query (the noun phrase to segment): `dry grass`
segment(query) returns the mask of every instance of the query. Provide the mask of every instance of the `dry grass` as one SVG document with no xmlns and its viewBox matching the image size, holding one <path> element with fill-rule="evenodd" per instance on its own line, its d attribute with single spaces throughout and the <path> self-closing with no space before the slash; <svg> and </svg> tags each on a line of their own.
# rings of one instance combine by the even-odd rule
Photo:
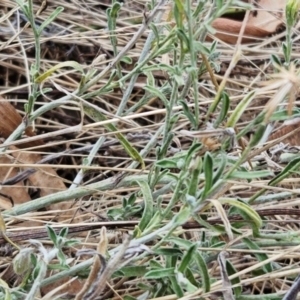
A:
<svg viewBox="0 0 300 300">
<path fill-rule="evenodd" d="M 210 130 L 210 137 L 188 137 L 181 130 L 192 130 L 191 124 L 179 102 L 172 107 L 173 113 L 179 113 L 170 131 L 175 134 L 163 158 L 173 159 L 176 154 L 189 150 L 196 138 L 205 144 L 193 159 L 202 158 L 209 152 L 218 165 L 218 154 L 225 153 L 229 161 L 223 173 L 225 179 L 221 186 L 214 190 L 196 210 L 203 223 L 192 212 L 183 223 L 174 219 L 182 207 L 187 207 L 186 189 L 180 191 L 173 207 L 167 207 L 174 197 L 174 177 L 162 176 L 154 182 L 157 157 L 156 148 L 166 141 L 163 131 L 168 111 L 160 97 L 146 92 L 147 76 L 140 72 L 123 112 L 118 117 L 118 109 L 130 80 L 105 94 L 86 97 L 88 93 L 96 92 L 108 82 L 109 72 L 80 95 L 54 106 L 35 119 L 34 126 L 39 145 L 33 144 L 34 137 L 22 136 L 27 144 L 10 141 L 5 144 L 0 174 L 3 185 L 0 198 L 3 211 L 2 232 L 21 248 L 33 247 L 29 239 L 39 240 L 48 251 L 53 245 L 53 239 L 48 238 L 44 224 L 51 225 L 53 229 L 69 227 L 68 238 L 79 239 L 81 243 L 62 249 L 69 268 L 47 271 L 41 280 L 42 288 L 32 299 L 61 299 L 68 294 L 73 299 L 97 299 L 90 295 L 80 298 L 84 283 L 104 299 L 120 299 L 127 295 L 136 298 L 143 294 L 146 299 L 220 299 L 224 289 L 232 284 L 238 299 L 282 299 L 299 272 L 299 179 L 297 168 L 273 186 L 270 181 L 286 167 L 289 155 L 298 153 L 300 144 L 298 125 L 280 130 L 271 142 L 248 149 L 238 173 L 226 177 L 227 172 L 239 158 L 257 128 L 253 126 L 232 149 L 221 147 L 223 142 L 210 127 L 220 114 L 220 107 L 206 118 L 208 111 L 215 99 L 217 92 L 208 72 L 204 72 L 198 82 L 200 123 L 197 131 Z M 59 3 L 65 9 L 43 32 L 41 39 L 41 74 L 62 62 L 75 61 L 82 65 L 86 73 L 94 67 L 98 75 L 115 59 L 107 28 L 106 2 L 72 0 Z M 256 95 L 235 124 L 236 133 L 241 133 L 263 110 L 270 114 L 280 105 L 273 99 L 291 79 L 277 78 L 276 85 L 271 79 L 275 71 L 270 60 L 270 54 L 276 54 L 283 59 L 281 43 L 285 36 L 284 31 L 252 44 L 240 45 L 238 60 L 225 82 L 225 89 L 230 98 L 230 107 L 224 120 L 218 128 L 222 130 L 239 102 L 252 91 Z M 21 116 L 25 118 L 24 105 L 28 101 L 31 79 L 28 67 L 35 62 L 34 36 L 13 0 L 3 0 L 0 6 L 0 95 L 12 104 Z M 56 102 L 77 89 L 82 75 L 73 69 L 60 68 L 41 85 L 52 90 L 36 100 L 34 111 Z M 2 292 L 6 284 L 16 299 L 25 299 L 32 281 L 20 288 L 20 284 L 30 266 L 17 275 L 13 268 L 13 261 L 19 251 L 2 239 L 0 272 Z M 125 1 L 117 21 L 118 51 L 122 51 L 141 26 L 146 1 Z M 138 230 L 145 205 L 147 187 L 149 188 L 153 214 L 162 209 L 170 210 L 154 228 Z M 236 56 L 236 47 L 219 41 L 215 53 L 219 53 L 220 72 L 215 72 L 214 77 L 220 84 L 229 65 Z M 106 124 L 114 124 L 117 128 L 140 153 L 146 150 L 144 157 L 145 170 L 128 155 L 115 132 L 107 130 Z M 205 293 L 202 274 L 196 262 L 191 259 L 186 270 L 182 266 L 182 256 L 189 257 L 192 245 L 198 245 L 194 250 L 201 254 L 211 281 L 211 289 Z M 132 64 L 120 63 L 122 75 L 130 74 L 141 53 L 150 30 L 146 29 L 126 55 L 132 59 Z M 226 199 L 246 201 L 253 212 L 257 212 L 263 221 L 259 235 L 253 234 L 252 217 L 235 209 Z M 167 72 L 157 70 L 152 72 L 156 88 L 165 87 L 165 96 L 170 99 L 174 80 Z M 85 113 L 83 106 L 84 100 L 102 109 L 108 121 L 94 120 Z M 173 66 L 173 51 L 159 56 L 147 62 L 149 67 L 163 62 Z M 37 23 L 46 19 L 57 6 L 57 1 L 48 0 L 45 8 L 36 19 Z M 87 155 L 102 136 L 101 144 L 91 164 L 85 165 Z M 298 25 L 294 29 L 295 34 L 292 61 L 299 58 Z M 260 169 L 268 171 L 268 175 L 247 180 L 243 176 L 251 171 L 255 172 Z M 194 114 L 194 89 L 190 88 L 184 100 Z M 222 266 L 222 257 L 217 255 L 222 251 L 228 252 L 227 259 L 233 267 L 226 270 Z M 176 279 L 163 276 L 163 270 L 176 266 Z M 204 169 L 199 174 L 198 191 L 204 187 L 207 174 Z M 144 273 L 158 269 L 162 266 L 162 274 L 157 277 L 144 277 Z M 122 210 L 123 198 L 136 197 L 134 204 Z M 125 234 L 134 235 L 130 255 L 124 244 L 129 243 Z M 120 273 L 120 267 L 125 265 L 132 266 L 130 273 Z M 182 297 L 176 291 L 174 279 L 186 294 Z M 180 168 L 168 168 L 172 174 L 179 176 Z M 90 249 L 99 252 L 87 251 L 77 258 L 76 251 Z M 140 180 L 146 183 L 149 177 L 149 184 L 146 188 L 135 182 Z M 42 246 L 36 246 L 32 252 L 41 254 Z M 162 251 L 171 247 L 174 257 Z M 42 4 L 35 1 L 34 10 L 38 11 Z M 62 264 L 54 256 L 50 264 Z M 201 67 L 202 57 L 197 55 L 197 65 Z M 87 281 L 86 278 L 91 265 L 94 269 Z M 184 286 L 186 277 L 194 287 Z M 296 71 L 290 70 L 288 74 L 297 78 Z M 292 101 L 295 108 L 299 105 L 297 97 Z M 61 280 L 57 274 L 69 274 Z M 229 282 L 225 276 L 239 280 Z M 122 251 L 131 257 L 123 259 Z M 276 129 L 283 122 L 274 122 Z M 63 285 L 64 280 L 71 280 L 70 284 Z M 190 164 L 187 171 L 192 173 L 193 168 Z M 178 87 L 179 95 L 184 87 Z M 141 99 L 146 100 L 136 107 Z"/>
</svg>

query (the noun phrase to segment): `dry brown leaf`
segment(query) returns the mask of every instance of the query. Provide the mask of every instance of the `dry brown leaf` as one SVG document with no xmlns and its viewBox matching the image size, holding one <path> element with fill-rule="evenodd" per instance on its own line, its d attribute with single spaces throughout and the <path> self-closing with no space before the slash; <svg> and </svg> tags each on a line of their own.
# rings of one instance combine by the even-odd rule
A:
<svg viewBox="0 0 300 300">
<path fill-rule="evenodd" d="M 65 185 L 62 179 L 57 174 L 55 170 L 50 168 L 39 168 L 36 172 L 29 176 L 29 180 L 32 186 L 36 187 L 36 188 L 40 189 L 40 195 L 41 197 L 49 195 L 66 189 Z M 38 154 L 23 151 L 21 152 L 15 152 L 11 154 L 17 158 L 18 162 L 26 164 L 33 164 L 43 158 Z M 54 210 L 64 210 L 70 208 L 70 203 L 65 203 L 61 202 L 63 203 L 58 203 L 50 205 L 47 209 Z"/>
<path fill-rule="evenodd" d="M 41 168 L 28 178 L 32 185 L 40 190 L 40 196 L 46 196 L 66 189 L 63 180 L 59 177 L 54 169 L 48 168 Z M 7 139 L 13 131 L 21 124 L 22 118 L 13 105 L 9 101 L 4 99 L 0 95 L 0 136 Z M 1 169 L 0 167 L 0 181 L 10 178 L 18 174 L 20 168 L 5 167 L 5 164 L 17 162 L 29 164 L 33 164 L 42 159 L 40 155 L 28 152 L 21 151 L 15 151 L 11 154 L 16 160 L 11 159 L 7 156 L 2 155 L 0 158 Z M 4 186 L 0 192 L 12 198 L 15 204 L 20 204 L 31 200 L 26 188 L 23 182 L 14 185 L 14 188 Z M 64 203 L 63 203 L 59 203 L 48 206 L 49 210 L 63 210 L 70 206 Z M 0 195 L 0 202 L 3 208 L 11 207 L 10 201 Z M 22 144 L 21 147 L 30 147 L 44 144 L 39 140 L 36 141 Z M 25 132 L 29 137 L 35 135 L 31 128 L 27 128 Z M 10 147 L 10 150 L 20 150 L 16 147 Z"/>
<path fill-rule="evenodd" d="M 85 280 L 76 279 L 72 281 L 69 279 L 73 279 L 70 277 L 65 277 L 67 278 L 62 278 L 56 282 L 41 288 L 41 291 L 42 295 L 47 295 L 47 294 L 52 292 L 55 289 L 60 286 L 64 286 L 63 287 L 59 292 L 61 294 L 65 293 L 68 295 L 69 295 L 74 298 L 78 293 L 81 289 L 85 281 Z"/>
<path fill-rule="evenodd" d="M 22 118 L 15 108 L 9 101 L 10 100 L 6 100 L 0 96 L 0 137 L 1 135 L 5 139 L 9 137 L 12 132 L 22 123 Z M 20 144 L 20 148 L 27 147 L 38 146 L 43 144 L 43 142 L 39 140 L 28 143 Z M 28 127 L 25 131 L 26 135 L 30 136 L 34 136 L 36 134 L 32 131 L 32 127 Z"/>
<path fill-rule="evenodd" d="M 23 182 L 19 182 L 13 186 L 13 188 L 10 186 L 3 186 L 1 189 L 1 194 L 5 195 L 12 198 L 14 204 L 19 204 L 24 203 L 31 200 L 26 187 Z M 10 164 L 15 163 L 14 159 L 4 155 L 0 157 L 0 166 L 1 164 L 0 173 L 0 180 L 1 182 L 18 174 L 18 168 L 10 167 L 5 167 L 6 164 Z M 7 197 L 0 195 L 0 207 L 6 209 L 8 209 L 12 207 L 10 200 Z"/>
<path fill-rule="evenodd" d="M 289 120 L 284 122 L 283 125 L 278 128 L 275 132 L 271 134 L 268 140 L 271 141 L 277 139 L 279 139 L 287 134 L 295 131 L 299 128 L 300 122 L 300 118 L 295 118 L 291 120 Z M 300 133 L 298 132 L 283 140 L 282 141 L 283 143 L 288 144 L 291 146 L 300 146 Z"/>
<path fill-rule="evenodd" d="M 284 23 L 284 11 L 287 0 L 252 0 L 251 2 L 256 9 L 251 12 L 247 21 L 242 40 L 242 43 L 248 43 L 265 37 L 276 32 Z M 234 45 L 237 41 L 243 22 L 241 21 L 225 18 L 218 18 L 212 22 L 212 27 L 216 30 L 216 34 L 214 36 L 223 41 Z M 172 12 L 172 4 L 170 3 L 165 6 L 164 14 L 162 20 L 170 23 L 173 27 L 175 23 Z M 209 35 L 206 40 L 211 41 L 212 39 Z M 243 0 L 243 2 L 248 2 L 247 0 Z"/>
<path fill-rule="evenodd" d="M 286 4 L 286 0 L 253 0 L 252 3 L 258 9 L 252 11 L 249 16 L 245 29 L 242 41 L 242 43 L 246 43 L 254 41 L 265 37 L 276 32 L 284 23 L 284 9 Z M 243 23 L 243 21 L 239 21 L 223 18 L 219 18 L 213 21 L 212 26 L 217 32 L 214 36 L 221 40 L 234 45 L 237 41 L 239 33 Z M 207 40 L 212 40 L 209 36 Z"/>
<path fill-rule="evenodd" d="M 237 41 L 243 22 L 222 18 L 218 18 L 212 22 L 212 27 L 218 32 L 214 36 L 223 41 L 234 45 Z M 246 43 L 253 42 L 259 38 L 261 38 L 270 35 L 272 32 L 267 31 L 261 28 L 251 25 L 247 24 L 245 28 L 244 33 L 242 40 L 242 43 Z M 208 37 L 207 40 L 213 40 Z"/>
<path fill-rule="evenodd" d="M 284 11 L 286 4 L 287 0 L 257 0 L 252 3 L 259 9 L 251 12 L 248 20 L 247 25 L 255 26 L 261 28 L 270 33 L 274 33 L 283 25 L 284 21 Z"/>
</svg>

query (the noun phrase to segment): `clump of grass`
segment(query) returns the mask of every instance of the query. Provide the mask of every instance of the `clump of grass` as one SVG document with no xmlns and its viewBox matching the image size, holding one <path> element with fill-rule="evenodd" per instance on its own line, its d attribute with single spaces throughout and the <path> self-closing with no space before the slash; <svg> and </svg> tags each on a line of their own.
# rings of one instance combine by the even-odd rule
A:
<svg viewBox="0 0 300 300">
<path fill-rule="evenodd" d="M 298 232 L 293 217 L 299 204 L 294 187 L 284 185 L 299 171 L 299 157 L 294 158 L 286 165 L 266 151 L 272 146 L 263 144 L 268 138 L 268 128 L 274 123 L 300 114 L 292 106 L 299 75 L 293 66 L 298 64 L 293 55 L 293 31 L 296 15 L 292 10 L 288 15 L 286 41 L 279 54 L 266 57 L 273 65 L 272 73 L 278 73 L 276 83 L 257 66 L 258 71 L 267 83 L 265 88 L 248 76 L 243 84 L 231 76 L 235 66 L 248 55 L 242 45 L 233 50 L 218 42 L 206 43 L 205 36 L 214 32 L 209 24 L 235 6 L 252 8 L 241 1 L 199 1 L 194 5 L 190 2 L 175 1 L 169 5 L 163 0 L 138 5 L 132 1 L 126 4 L 113 1 L 106 11 L 93 5 L 82 10 L 83 15 L 91 17 L 90 22 L 82 24 L 78 13 L 69 24 L 66 17 L 74 8 L 68 3 L 54 9 L 51 0 L 45 16 L 29 1 L 18 0 L 15 9 L 25 21 L 26 35 L 20 34 L 16 47 L 23 48 L 29 91 L 25 96 L 24 121 L 1 146 L 2 155 L 11 153 L 10 144 L 21 136 L 27 126 L 35 125 L 38 133 L 45 138 L 60 135 L 67 136 L 48 144 L 40 163 L 30 165 L 34 170 L 53 160 L 51 167 L 57 169 L 66 182 L 66 189 L 2 211 L 4 222 L 1 227 L 21 249 L 11 262 L 15 274 L 24 276 L 11 282 L 2 278 L 0 295 L 4 299 L 37 299 L 40 291 L 45 299 L 59 299 L 67 294 L 75 299 L 115 298 L 134 299 L 185 299 L 222 297 L 228 299 L 281 299 L 299 272 L 297 254 L 299 247 Z M 63 47 L 64 37 L 74 42 L 67 51 L 59 51 L 64 59 L 49 60 L 49 51 L 42 47 L 50 30 L 53 43 Z M 19 231 L 15 220 L 41 223 L 32 240 L 24 233 L 22 242 L 9 229 Z M 38 211 L 54 204 L 68 203 L 73 204 L 64 211 Z M 250 107 L 255 99 L 261 100 L 267 89 L 271 101 L 262 107 Z M 223 78 L 217 74 L 225 60 L 232 61 Z M 88 50 L 92 53 L 92 59 L 81 59 Z M 70 287 L 61 280 L 72 277 L 68 283 L 77 282 Z M 36 170 L 21 174 L 23 181 Z M 105 228 L 119 228 L 111 236 Z M 260 48 L 261 54 L 270 53 L 270 48 Z M 78 235 L 76 240 L 67 237 L 70 232 Z M 286 80 L 277 79 L 283 74 L 290 74 Z M 286 10 L 295 8 L 289 1 Z M 289 95 L 290 105 L 286 107 L 285 100 Z M 29 50 L 24 45 L 27 37 L 29 41 Z M 12 42 L 8 40 L 4 49 L 8 49 Z M 79 35 L 88 45 L 78 41 Z M 286 89 L 286 83 L 295 89 Z M 56 226 L 65 227 L 57 232 Z M 9 21 L 9 9 L 5 20 Z M 88 230 L 90 234 L 78 234 Z M 102 228 L 100 232 L 89 231 Z M 52 292 L 46 289 L 51 284 Z"/>
</svg>

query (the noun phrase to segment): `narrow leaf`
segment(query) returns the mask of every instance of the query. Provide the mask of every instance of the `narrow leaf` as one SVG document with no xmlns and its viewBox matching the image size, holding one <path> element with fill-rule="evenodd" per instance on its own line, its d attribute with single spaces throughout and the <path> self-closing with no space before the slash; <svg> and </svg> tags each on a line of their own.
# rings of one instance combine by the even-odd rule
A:
<svg viewBox="0 0 300 300">
<path fill-rule="evenodd" d="M 194 266 L 190 266 L 192 267 L 187 268 L 185 272 L 186 279 L 195 287 L 199 288 L 200 286 L 199 282 L 195 278 L 194 274 L 192 270 L 194 270 Z"/>
<path fill-rule="evenodd" d="M 182 254 L 183 254 L 181 250 L 177 248 L 159 248 L 154 251 L 155 253 L 155 254 L 159 255 L 172 256 L 182 256 Z"/>
<path fill-rule="evenodd" d="M 179 213 L 174 216 L 173 221 L 174 226 L 179 226 L 185 223 L 189 218 L 191 214 L 191 208 L 189 207 L 183 207 L 179 212 Z"/>
<path fill-rule="evenodd" d="M 182 273 L 178 271 L 175 271 L 176 276 L 176 280 L 177 280 L 179 286 L 185 290 L 190 293 L 194 292 L 199 289 L 194 285 L 186 278 L 185 274 Z"/>
<path fill-rule="evenodd" d="M 127 64 L 132 64 L 132 58 L 128 56 L 123 56 L 121 59 L 121 61 Z"/>
<path fill-rule="evenodd" d="M 162 168 L 166 168 L 170 169 L 173 168 L 177 168 L 177 158 L 176 160 L 174 159 L 175 160 L 169 159 L 163 159 L 161 160 L 156 162 L 155 165 L 158 167 Z"/>
<path fill-rule="evenodd" d="M 195 244 L 191 247 L 190 247 L 183 257 L 181 262 L 178 268 L 178 271 L 182 273 L 185 273 L 185 271 L 189 265 L 193 258 L 195 252 L 197 248 L 197 245 Z"/>
<path fill-rule="evenodd" d="M 252 137 L 248 145 L 249 150 L 250 149 L 257 145 L 260 141 L 264 134 L 266 127 L 266 125 L 264 124 L 260 124 Z"/>
<path fill-rule="evenodd" d="M 224 120 L 227 116 L 228 111 L 230 106 L 230 101 L 229 97 L 227 93 L 223 92 L 222 95 L 222 101 L 221 110 L 219 114 L 218 115 L 217 119 L 214 124 L 214 128 L 218 128 L 218 127 Z"/>
<path fill-rule="evenodd" d="M 239 277 L 237 277 L 233 279 L 231 281 L 232 286 L 233 285 L 239 285 L 233 288 L 235 296 L 235 300 L 238 296 L 240 296 L 242 292 L 242 288 L 240 284 L 239 286 L 240 282 L 241 282 Z M 236 274 L 237 272 L 236 270 L 229 260 L 226 260 L 226 270 L 229 276 Z"/>
<path fill-rule="evenodd" d="M 219 199 L 218 201 L 222 204 L 228 204 L 232 206 L 236 207 L 240 209 L 246 213 L 256 225 L 257 227 L 261 227 L 262 225 L 262 221 L 260 217 L 256 211 L 249 206 L 242 202 L 236 200 L 230 199 Z"/>
<path fill-rule="evenodd" d="M 185 239 L 180 238 L 176 237 L 170 237 L 172 238 L 167 239 L 171 242 L 185 249 L 189 249 L 193 244 L 192 242 Z"/>
<path fill-rule="evenodd" d="M 196 121 L 194 115 L 195 114 L 192 114 L 187 104 L 183 101 L 179 101 L 179 104 L 181 104 L 183 109 L 183 111 L 185 115 L 191 123 L 192 125 L 192 127 L 196 127 Z"/>
<path fill-rule="evenodd" d="M 178 37 L 182 42 L 183 43 L 184 43 L 187 48 L 187 51 L 189 51 L 190 47 L 190 45 L 188 37 L 185 32 L 184 30 L 178 28 L 176 32 L 178 36 Z"/>
<path fill-rule="evenodd" d="M 41 25 L 38 30 L 38 34 L 40 35 L 45 28 L 64 10 L 64 8 L 60 6 L 59 6 L 50 14 L 50 15 Z"/>
<path fill-rule="evenodd" d="M 65 238 L 68 234 L 68 227 L 65 227 L 61 229 L 59 233 L 59 237 L 60 236 Z"/>
<path fill-rule="evenodd" d="M 206 152 L 205 155 L 203 164 L 203 168 L 205 177 L 205 185 L 203 193 L 201 198 L 204 199 L 207 194 L 211 188 L 212 186 L 213 180 L 212 182 L 213 174 L 213 161 L 212 157 L 209 152 Z"/>
<path fill-rule="evenodd" d="M 230 178 L 249 179 L 253 179 L 266 177 L 275 175 L 272 172 L 268 170 L 262 170 L 260 171 L 244 171 L 246 172 L 238 171 L 234 171 L 230 176 Z"/>
<path fill-rule="evenodd" d="M 138 151 L 132 146 L 122 133 L 118 132 L 118 129 L 111 123 L 109 124 L 105 124 L 104 126 L 108 131 L 113 132 L 120 142 L 129 156 L 134 160 L 138 161 L 141 165 L 143 170 L 145 168 L 145 164 L 143 159 L 140 155 Z M 84 112 L 91 118 L 98 122 L 100 122 L 108 120 L 106 116 L 102 113 L 91 106 L 88 106 L 84 104 Z"/>
<path fill-rule="evenodd" d="M 193 166 L 190 171 L 191 171 L 191 178 L 189 183 L 188 194 L 194 197 L 195 197 L 198 189 L 199 183 L 199 178 L 202 167 L 202 162 L 201 157 L 197 156 L 194 161 L 193 164 Z"/>
<path fill-rule="evenodd" d="M 46 226 L 46 229 L 49 237 L 55 246 L 59 246 L 57 244 L 57 236 L 55 232 L 51 226 Z"/>
<path fill-rule="evenodd" d="M 66 67 L 70 67 L 75 69 L 79 71 L 83 74 L 84 72 L 82 65 L 78 63 L 75 61 L 67 61 L 58 64 L 51 68 L 47 71 L 41 75 L 36 78 L 35 81 L 36 83 L 40 83 L 45 80 L 50 76 L 56 71 L 59 69 Z"/>
<path fill-rule="evenodd" d="M 112 275 L 113 278 L 120 277 L 139 277 L 144 276 L 144 275 L 147 271 L 147 270 L 146 266 L 140 266 L 134 265 L 136 266 L 127 266 L 123 267 L 117 271 Z"/>
<path fill-rule="evenodd" d="M 162 279 L 160 278 L 166 277 L 175 276 L 174 269 L 175 268 L 162 268 L 160 269 L 152 270 L 146 273 L 144 276 L 145 279 Z"/>
<path fill-rule="evenodd" d="M 198 267 L 199 271 L 201 275 L 202 283 L 203 286 L 202 287 L 205 293 L 208 293 L 210 290 L 210 278 L 207 266 L 201 254 L 197 251 L 196 250 L 194 257 L 194 259 Z"/>
<path fill-rule="evenodd" d="M 247 238 L 243 238 L 243 241 L 250 250 L 259 250 L 257 251 L 261 250 L 259 246 L 254 242 Z M 253 253 L 258 260 L 260 262 L 264 261 L 268 259 L 268 256 L 264 253 L 255 253 L 255 251 Z M 268 264 L 263 265 L 263 267 L 262 267 L 265 273 L 268 274 L 272 272 L 273 271 L 272 268 L 271 263 L 266 263 Z"/>
<path fill-rule="evenodd" d="M 214 185 L 218 180 L 219 180 L 222 175 L 227 163 L 227 157 L 225 155 L 221 154 L 220 159 L 221 160 L 217 163 L 218 167 L 217 171 L 213 174 L 213 178 L 212 180 Z"/>
<path fill-rule="evenodd" d="M 147 182 L 143 181 L 137 181 L 137 182 L 141 189 L 143 195 L 144 203 L 144 208 L 142 217 L 138 226 L 139 226 L 140 230 L 142 231 L 148 226 L 150 221 L 153 216 L 153 210 L 154 212 L 153 205 L 154 207 L 153 201 L 152 194 L 149 186 Z"/>
<path fill-rule="evenodd" d="M 179 299 L 180 298 L 184 296 L 184 293 L 176 277 L 174 276 L 170 276 L 169 279 L 171 281 L 171 285 L 173 290 Z"/>
<path fill-rule="evenodd" d="M 169 102 L 168 101 L 164 94 L 156 88 L 153 87 L 148 85 L 146 85 L 144 86 L 144 90 L 145 90 L 161 99 L 163 103 L 166 106 L 164 107 L 168 107 Z"/>
<path fill-rule="evenodd" d="M 286 167 L 276 176 L 267 184 L 272 186 L 283 180 L 285 178 L 292 172 L 299 169 L 300 165 L 300 158 L 295 158 L 294 160 L 290 161 Z"/>
<path fill-rule="evenodd" d="M 255 96 L 255 91 L 252 91 L 241 100 L 238 104 L 233 112 L 229 118 L 227 122 L 226 127 L 234 127 L 239 119 Z"/>
</svg>

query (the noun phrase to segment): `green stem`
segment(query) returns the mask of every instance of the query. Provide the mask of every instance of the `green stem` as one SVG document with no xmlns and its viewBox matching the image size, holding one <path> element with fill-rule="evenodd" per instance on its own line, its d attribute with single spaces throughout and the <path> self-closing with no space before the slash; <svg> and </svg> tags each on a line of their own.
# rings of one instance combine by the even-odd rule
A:
<svg viewBox="0 0 300 300">
<path fill-rule="evenodd" d="M 32 76 L 32 83 L 31 94 L 29 95 L 27 113 L 28 113 L 30 117 L 34 109 L 34 105 L 38 95 L 39 84 L 35 83 L 35 79 L 39 72 L 40 68 L 40 61 L 41 61 L 40 57 L 41 53 L 40 38 L 40 34 L 38 33 L 38 29 L 35 23 L 34 11 L 33 6 L 33 0 L 29 0 L 28 5 L 30 14 L 29 17 L 29 21 L 31 24 L 32 29 L 34 34 L 35 48 L 35 62 L 34 67 L 31 73 Z"/>
<path fill-rule="evenodd" d="M 150 23 L 159 11 L 163 6 L 165 4 L 166 0 L 160 0 L 158 3 L 151 12 L 146 18 L 143 22 L 137 33 L 136 33 L 124 48 L 119 53 L 111 63 L 99 74 L 93 78 L 90 82 L 86 84 L 82 90 L 82 92 L 86 91 L 93 86 L 98 83 L 100 79 L 102 79 L 105 75 L 111 71 L 122 58 L 135 44 L 137 40 L 141 37 L 144 32 L 148 27 Z"/>
<path fill-rule="evenodd" d="M 199 111 L 200 109 L 199 104 L 198 89 L 198 85 L 197 66 L 197 57 L 196 52 L 194 48 L 194 41 L 193 26 L 193 22 L 191 6 L 191 1 L 187 1 L 187 14 L 189 41 L 190 57 L 192 69 L 191 72 L 191 77 L 194 93 L 193 98 L 194 96 L 195 110 L 195 122 L 198 127 L 199 123 Z"/>
<path fill-rule="evenodd" d="M 129 98 L 131 94 L 137 79 L 139 75 L 140 74 L 136 73 L 132 75 L 132 76 L 128 86 L 123 96 L 120 104 L 116 113 L 116 115 L 120 116 L 123 112 Z M 145 60 L 151 48 L 151 44 L 154 39 L 155 36 L 152 30 L 146 41 L 137 63 L 138 65 Z M 163 13 L 163 11 L 162 11 L 158 13 L 156 18 L 154 22 L 159 23 L 162 17 Z"/>
<path fill-rule="evenodd" d="M 287 26 L 286 43 L 286 50 L 284 54 L 285 54 L 286 66 L 288 68 L 290 64 L 291 56 L 292 45 L 291 30 L 292 28 L 289 26 Z"/>
</svg>

